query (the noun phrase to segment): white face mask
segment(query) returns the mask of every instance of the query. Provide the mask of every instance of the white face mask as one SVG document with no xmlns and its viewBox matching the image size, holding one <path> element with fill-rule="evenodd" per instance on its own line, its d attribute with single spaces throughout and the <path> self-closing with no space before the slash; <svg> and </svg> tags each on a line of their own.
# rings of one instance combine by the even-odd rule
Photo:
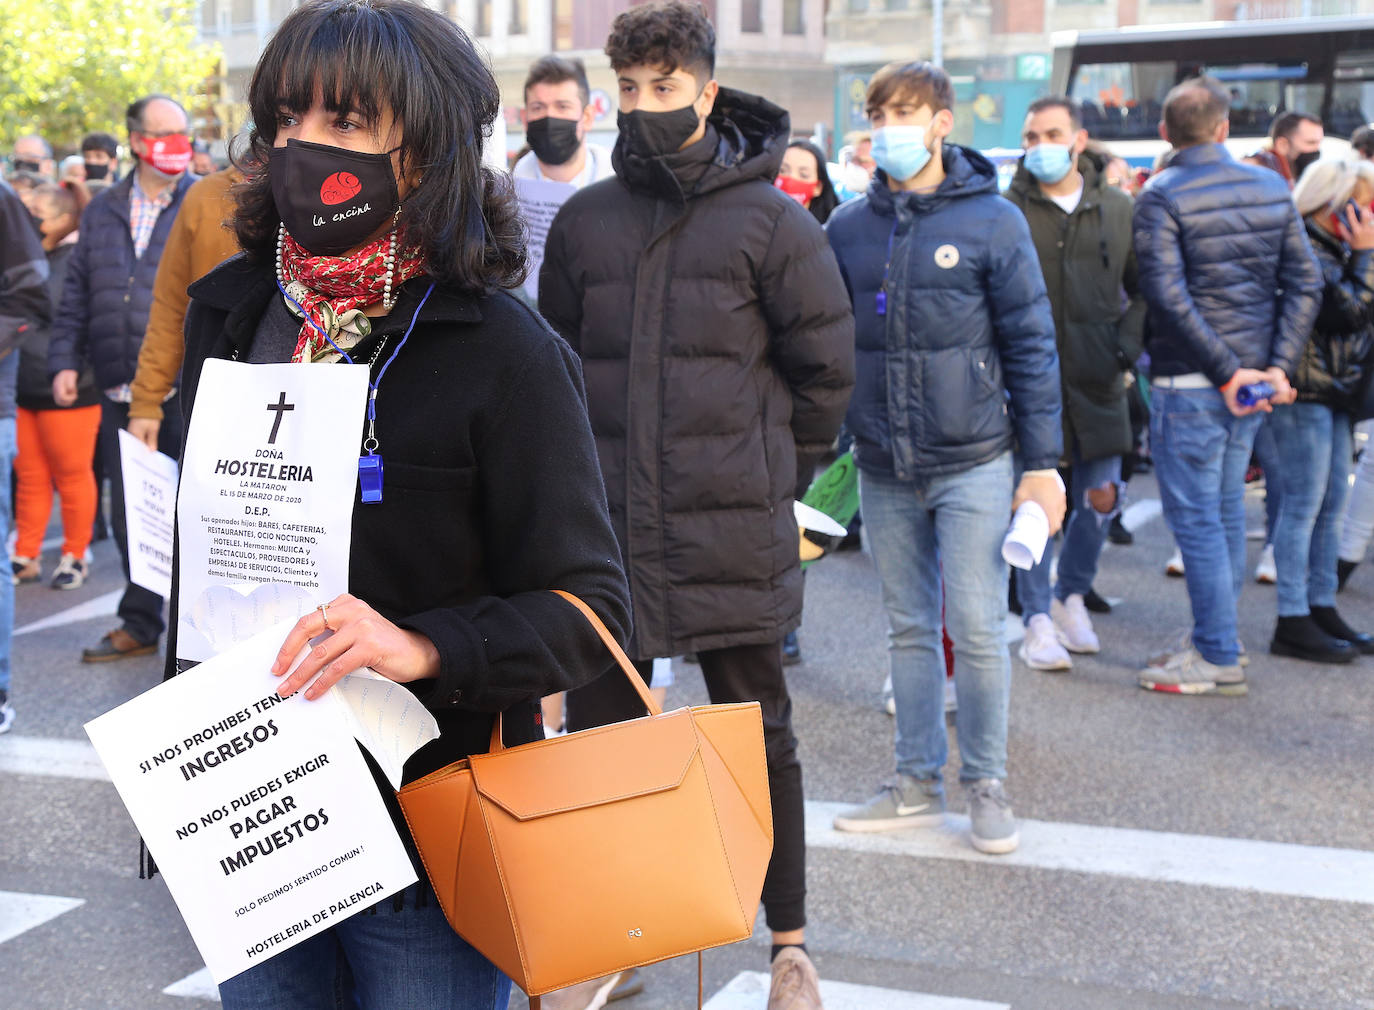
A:
<svg viewBox="0 0 1374 1010">
<path fill-rule="evenodd" d="M 866 192 L 870 183 L 870 178 L 867 172 L 858 164 L 848 163 L 841 168 L 840 181 L 843 186 L 851 192 L 857 194 L 862 194 Z"/>
</svg>

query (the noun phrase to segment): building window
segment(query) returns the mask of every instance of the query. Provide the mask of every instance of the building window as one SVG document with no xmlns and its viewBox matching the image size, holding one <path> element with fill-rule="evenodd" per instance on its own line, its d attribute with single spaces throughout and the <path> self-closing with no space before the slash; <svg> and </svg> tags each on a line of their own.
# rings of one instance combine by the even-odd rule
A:
<svg viewBox="0 0 1374 1010">
<path fill-rule="evenodd" d="M 231 15 L 231 22 L 236 25 L 249 25 L 255 23 L 254 0 L 232 0 Z"/>
<path fill-rule="evenodd" d="M 783 33 L 791 35 L 804 35 L 806 31 L 804 12 L 804 0 L 783 0 Z"/>
<path fill-rule="evenodd" d="M 480 37 L 490 37 L 492 33 L 492 0 L 477 0 L 475 34 Z"/>
<path fill-rule="evenodd" d="M 216 7 L 215 0 L 203 0 L 201 11 L 201 24 L 203 30 L 213 30 L 216 23 Z"/>
<path fill-rule="evenodd" d="M 758 33 L 763 32 L 762 15 L 762 0 L 743 0 L 740 6 L 741 32 Z"/>
<path fill-rule="evenodd" d="M 527 0 L 510 0 L 510 11 L 508 25 L 508 34 L 517 36 L 527 34 Z"/>
</svg>

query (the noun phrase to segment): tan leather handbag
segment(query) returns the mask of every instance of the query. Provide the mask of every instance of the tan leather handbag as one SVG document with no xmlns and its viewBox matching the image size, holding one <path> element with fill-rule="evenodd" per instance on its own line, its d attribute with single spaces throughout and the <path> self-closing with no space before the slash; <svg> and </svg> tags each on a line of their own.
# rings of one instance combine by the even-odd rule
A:
<svg viewBox="0 0 1374 1010">
<path fill-rule="evenodd" d="M 631 663 L 595 614 L 574 596 L 559 592 L 591 622 L 648 708 L 648 717 L 504 749 L 497 720 L 490 753 L 458 761 L 400 789 L 399 800 L 444 914 L 457 932 L 518 984 L 537 1007 L 539 995 L 623 970 L 750 937 L 772 848 L 773 828 L 759 703 L 702 706 L 663 713 Z"/>
</svg>

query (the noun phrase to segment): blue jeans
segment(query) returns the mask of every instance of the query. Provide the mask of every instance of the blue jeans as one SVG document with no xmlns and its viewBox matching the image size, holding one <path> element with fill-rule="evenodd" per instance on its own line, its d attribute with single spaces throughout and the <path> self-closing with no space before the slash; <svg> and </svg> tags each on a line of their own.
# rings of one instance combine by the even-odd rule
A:
<svg viewBox="0 0 1374 1010">
<path fill-rule="evenodd" d="M 992 461 L 960 473 L 911 482 L 860 471 L 860 496 L 869 546 L 880 578 L 889 624 L 889 657 L 896 711 L 895 751 L 897 771 L 924 780 L 939 779 L 949 754 L 944 705 L 945 668 L 942 641 L 942 575 L 944 618 L 954 644 L 958 735 L 962 764 L 959 779 L 1005 778 L 1010 665 L 1005 633 L 1008 570 L 999 553 L 1009 520 L 1014 477 L 1010 452 Z"/>
<path fill-rule="evenodd" d="M 506 1010 L 512 982 L 451 929 L 427 880 L 404 890 L 404 909 L 397 911 L 390 897 L 376 906 L 375 914 L 359 913 L 219 985 L 223 1010 Z M 427 907 L 415 908 L 419 888 L 425 891 Z"/>
<path fill-rule="evenodd" d="M 1218 390 L 1181 390 L 1156 387 L 1152 390 L 1151 439 L 1164 515 L 1184 559 L 1186 581 L 1194 623 L 1191 641 L 1205 660 L 1218 665 L 1233 666 L 1238 658 L 1237 605 L 1244 582 L 1246 561 L 1245 538 L 1244 479 L 1261 413 L 1238 418 L 1230 414 Z"/>
<path fill-rule="evenodd" d="M 12 416 L 7 418 L 0 418 L 0 538 L 7 540 L 13 526 L 13 514 L 11 488 L 11 475 L 17 450 L 16 419 Z M 14 588 L 11 578 L 0 578 L 0 692 L 9 693 L 11 675 L 11 645 L 14 611 Z"/>
<path fill-rule="evenodd" d="M 1349 417 L 1318 403 L 1297 403 L 1275 408 L 1266 425 L 1272 432 L 1282 459 L 1282 510 L 1273 539 L 1277 572 L 1277 612 L 1280 617 L 1308 615 L 1311 606 L 1328 607 L 1335 605 L 1340 528 L 1349 494 L 1352 464 L 1352 431 Z M 1271 485 L 1275 478 L 1266 472 L 1266 485 Z"/>
<path fill-rule="evenodd" d="M 1074 509 L 1065 525 L 1054 597 L 1062 601 L 1071 595 L 1087 595 L 1097 572 L 1098 561 L 1112 517 L 1119 513 L 1124 488 L 1121 482 L 1121 457 L 1117 456 L 1087 461 L 1081 460 L 1075 447 L 1070 483 L 1075 500 Z M 1054 543 L 1051 539 L 1040 562 L 1029 570 L 1017 569 L 1015 573 L 1018 598 L 1022 606 L 1023 620 L 1027 623 L 1035 614 L 1049 614 L 1051 596 L 1050 571 L 1054 553 Z M 1108 513 L 1098 512 L 1088 500 L 1087 490 L 1100 487 L 1109 483 L 1116 489 L 1117 501 Z"/>
<path fill-rule="evenodd" d="M 1253 456 L 1265 475 L 1266 545 L 1275 543 L 1276 529 L 1282 506 L 1285 500 L 1282 472 L 1284 464 L 1284 454 L 1279 444 L 1270 419 L 1262 420 L 1256 434 L 1253 447 Z"/>
</svg>

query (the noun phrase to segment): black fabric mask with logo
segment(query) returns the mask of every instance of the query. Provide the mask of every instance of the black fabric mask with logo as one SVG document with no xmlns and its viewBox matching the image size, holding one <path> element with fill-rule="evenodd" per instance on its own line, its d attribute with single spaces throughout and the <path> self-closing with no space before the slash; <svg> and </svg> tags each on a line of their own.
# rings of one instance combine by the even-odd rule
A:
<svg viewBox="0 0 1374 1010">
<path fill-rule="evenodd" d="M 84 163 L 86 181 L 96 181 L 105 179 L 109 171 L 109 164 L 104 164 Z"/>
<path fill-rule="evenodd" d="M 539 161 L 547 165 L 564 165 L 573 158 L 582 142 L 577 135 L 578 121 L 548 116 L 528 122 L 526 130 L 526 139 Z"/>
<path fill-rule="evenodd" d="M 41 166 L 40 162 L 26 159 L 14 158 L 12 161 L 14 172 L 20 172 L 41 173 Z"/>
<path fill-rule="evenodd" d="M 617 124 L 620 131 L 619 143 L 623 144 L 626 153 L 643 158 L 651 158 L 676 153 L 698 127 L 700 120 L 694 106 L 689 105 L 683 108 L 664 112 L 649 112 L 637 109 L 629 113 L 618 113 Z"/>
<path fill-rule="evenodd" d="M 1292 163 L 1293 177 L 1295 181 L 1301 177 L 1305 169 L 1311 164 L 1320 158 L 1320 151 L 1313 151 L 1300 154 L 1295 157 Z"/>
<path fill-rule="evenodd" d="M 272 191 L 278 212 L 291 238 L 313 255 L 337 256 L 365 243 L 391 220 L 400 203 L 390 152 L 377 154 L 360 153 L 333 146 L 289 139 L 284 147 L 272 148 L 269 164 Z"/>
</svg>

